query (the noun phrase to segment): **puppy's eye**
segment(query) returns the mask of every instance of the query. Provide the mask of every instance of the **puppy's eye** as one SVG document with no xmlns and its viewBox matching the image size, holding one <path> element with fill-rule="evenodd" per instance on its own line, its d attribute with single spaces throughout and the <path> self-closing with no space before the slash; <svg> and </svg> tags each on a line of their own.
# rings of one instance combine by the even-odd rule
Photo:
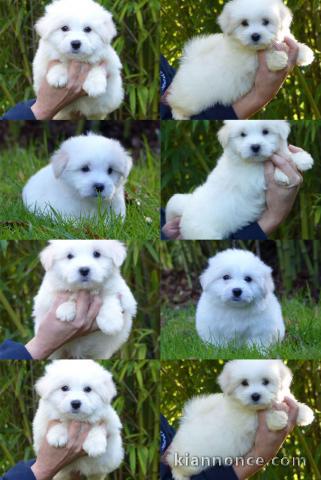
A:
<svg viewBox="0 0 321 480">
<path fill-rule="evenodd" d="M 263 379 L 262 383 L 264 384 L 262 385 L 266 385 L 265 386 L 269 384 L 270 383 L 268 379 Z"/>
<path fill-rule="evenodd" d="M 249 26 L 249 24 L 247 20 L 243 20 L 241 23 L 241 25 L 245 27 Z"/>
<path fill-rule="evenodd" d="M 241 383 L 242 386 L 248 386 L 249 384 L 247 380 L 243 380 Z"/>
<path fill-rule="evenodd" d="M 69 387 L 66 385 L 65 385 L 61 387 L 61 390 L 65 392 L 69 391 Z"/>
<path fill-rule="evenodd" d="M 89 33 L 93 30 L 89 27 L 85 27 L 84 30 L 85 33 Z"/>
<path fill-rule="evenodd" d="M 253 279 L 251 278 L 253 277 L 247 276 L 244 278 L 245 281 L 249 283 L 252 282 Z"/>
<path fill-rule="evenodd" d="M 101 256 L 100 252 L 96 251 L 94 251 L 93 255 L 95 258 L 99 258 Z"/>
<path fill-rule="evenodd" d="M 86 173 L 90 171 L 90 169 L 88 165 L 84 166 L 81 168 L 82 173 L 83 172 Z"/>
<path fill-rule="evenodd" d="M 264 134 L 262 135 L 268 135 L 269 134 L 269 130 L 268 129 L 264 129 L 262 133 Z"/>
<path fill-rule="evenodd" d="M 270 21 L 267 19 L 263 19 L 262 24 L 263 22 L 264 27 L 265 26 L 269 25 Z"/>
<path fill-rule="evenodd" d="M 60 29 L 64 32 L 68 32 L 69 31 L 69 27 L 68 26 L 64 26 Z"/>
<path fill-rule="evenodd" d="M 113 173 L 113 169 L 110 167 L 109 167 L 107 173 L 108 171 L 109 176 L 110 175 Z"/>
<path fill-rule="evenodd" d="M 224 275 L 223 277 L 223 281 L 224 279 L 226 281 L 231 279 L 231 276 L 229 275 Z"/>
<path fill-rule="evenodd" d="M 74 255 L 70 253 L 67 255 L 68 260 L 69 259 L 70 260 L 74 258 Z"/>
<path fill-rule="evenodd" d="M 92 391 L 91 387 L 88 386 L 83 389 L 84 391 L 84 392 L 88 393 Z"/>
<path fill-rule="evenodd" d="M 241 132 L 241 137 L 245 137 L 248 135 L 244 132 Z"/>
</svg>

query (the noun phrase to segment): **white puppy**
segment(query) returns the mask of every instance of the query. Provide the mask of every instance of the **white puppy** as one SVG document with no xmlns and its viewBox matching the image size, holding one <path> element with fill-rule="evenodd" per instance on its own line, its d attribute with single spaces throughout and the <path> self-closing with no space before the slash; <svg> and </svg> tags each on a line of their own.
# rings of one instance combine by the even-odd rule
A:
<svg viewBox="0 0 321 480">
<path fill-rule="evenodd" d="M 273 409 L 273 402 L 282 402 L 286 396 L 296 400 L 290 391 L 292 375 L 289 369 L 279 360 L 236 360 L 227 363 L 218 379 L 219 385 L 224 393 L 194 397 L 185 405 L 180 425 L 172 442 L 165 454 L 165 459 L 172 469 L 172 473 L 175 480 L 189 480 L 191 476 L 199 473 L 215 463 L 215 459 L 222 464 L 229 464 L 237 457 L 243 457 L 250 451 L 253 446 L 258 424 L 258 410 L 267 410 L 266 422 L 269 430 L 276 431 L 284 429 L 288 421 L 287 412 Z M 306 404 L 298 403 L 299 410 L 296 422 L 298 426 L 305 426 L 312 423 L 314 416 L 312 411 Z M 180 466 L 178 462 L 180 456 L 185 466 Z"/>
<path fill-rule="evenodd" d="M 97 215 L 97 200 L 99 195 L 102 199 L 102 206 L 104 211 L 112 211 L 116 215 L 125 218 L 126 211 L 124 191 L 124 186 L 132 166 L 132 159 L 117 140 L 107 138 L 92 133 L 70 138 L 62 143 L 59 149 L 53 154 L 50 164 L 43 168 L 30 178 L 23 190 L 23 201 L 26 208 L 36 214 L 54 216 L 54 211 L 66 217 L 84 217 Z"/>
<path fill-rule="evenodd" d="M 280 304 L 274 294 L 274 286 L 271 269 L 250 251 L 232 249 L 228 249 L 217 254 L 209 260 L 209 265 L 200 278 L 203 291 L 197 306 L 196 319 L 196 330 L 203 341 L 218 346 L 224 346 L 233 341 L 237 344 L 245 344 L 263 349 L 275 342 L 283 339 L 285 331 Z"/>
<path fill-rule="evenodd" d="M 295 38 L 290 34 L 290 27 L 292 20 L 292 15 L 290 11 L 281 0 L 232 0 L 225 4 L 222 14 L 218 17 L 218 22 L 224 34 L 207 35 L 194 38 L 185 45 L 180 66 L 166 96 L 166 100 L 172 109 L 173 117 L 177 119 L 187 119 L 196 114 L 217 103 L 225 105 L 231 105 L 237 100 L 250 91 L 253 86 L 258 66 L 258 50 L 267 50 L 266 58 L 268 67 L 271 71 L 283 70 L 287 65 L 288 57 L 284 51 L 273 50 L 273 41 L 283 42 L 285 37 Z M 302 66 L 309 65 L 313 60 L 313 53 L 310 48 L 303 44 L 299 44 L 299 50 L 297 65 Z"/>
<path fill-rule="evenodd" d="M 50 445 L 57 448 L 65 446 L 68 441 L 68 428 L 71 421 L 85 422 L 91 424 L 91 429 L 82 447 L 87 455 L 73 462 L 58 473 L 53 479 L 58 480 L 68 480 L 73 470 L 93 480 L 103 480 L 107 474 L 118 468 L 124 457 L 121 435 L 122 424 L 111 403 L 117 392 L 111 374 L 97 363 L 91 360 L 60 360 L 49 364 L 46 368 L 45 375 L 36 382 L 36 390 L 40 397 L 39 405 L 33 423 L 34 448 L 37 455 L 45 437 Z M 60 422 L 48 430 L 48 422 L 55 419 Z"/>
<path fill-rule="evenodd" d="M 220 239 L 227 238 L 232 234 L 253 222 L 258 221 L 265 208 L 265 194 L 266 186 L 264 170 L 264 162 L 275 153 L 292 160 L 301 172 L 310 169 L 314 163 L 312 157 L 306 152 L 291 153 L 288 148 L 287 138 L 290 132 L 290 125 L 285 121 L 268 121 L 264 120 L 250 121 L 227 121 L 218 134 L 218 138 L 224 149 L 223 155 L 219 159 L 216 166 L 209 176 L 204 184 L 199 187 L 191 194 L 176 194 L 169 200 L 166 211 L 167 222 L 176 217 L 181 217 L 180 228 L 182 239 Z M 278 169 L 275 169 L 275 178 L 278 183 L 286 187 L 290 186 L 290 179 Z"/>
<path fill-rule="evenodd" d="M 97 3 L 92 0 L 54 0 L 51 4 L 47 5 L 45 14 L 36 24 L 36 29 L 41 38 L 33 63 L 34 88 L 37 95 L 44 78 L 53 87 L 65 87 L 68 82 L 68 67 L 72 60 L 91 64 L 92 67 L 83 85 L 83 89 L 88 95 L 77 100 L 63 109 L 54 118 L 58 120 L 68 120 L 75 114 L 80 113 L 87 118 L 94 119 L 104 119 L 106 115 L 119 107 L 123 100 L 124 95 L 122 86 L 121 73 L 122 64 L 111 43 L 117 32 L 110 13 Z M 48 70 L 49 62 L 55 60 L 60 62 Z"/>
<path fill-rule="evenodd" d="M 33 314 L 35 323 L 35 332 L 52 306 L 55 299 L 60 292 L 70 292 L 70 299 L 59 306 L 56 312 L 57 318 L 62 321 L 74 321 L 76 314 L 75 295 L 80 290 L 87 290 L 93 294 L 98 294 L 103 302 L 96 320 L 99 330 L 77 339 L 70 341 L 54 353 L 51 358 L 93 358 L 97 359 L 110 358 L 128 338 L 132 327 L 132 319 L 136 313 L 136 302 L 129 288 L 120 274 L 120 268 L 126 257 L 126 249 L 120 242 L 113 240 L 52 240 L 39 256 L 46 272 L 39 290 L 34 300 Z"/>
</svg>

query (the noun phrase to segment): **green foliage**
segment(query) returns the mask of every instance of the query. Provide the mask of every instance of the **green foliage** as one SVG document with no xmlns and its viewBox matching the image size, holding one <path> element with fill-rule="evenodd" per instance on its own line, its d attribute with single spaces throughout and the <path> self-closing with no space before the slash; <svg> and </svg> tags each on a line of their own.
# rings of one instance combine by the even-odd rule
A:
<svg viewBox="0 0 321 480">
<path fill-rule="evenodd" d="M 0 285 L 0 315 L 1 319 L 0 336 L 2 340 L 9 338 L 26 343 L 33 335 L 33 330 L 31 316 L 33 299 L 40 285 L 43 275 L 43 270 L 38 259 L 38 254 L 47 243 L 40 241 L 13 241 L 9 242 L 2 240 L 0 244 L 0 268 L 1 272 Z M 133 359 L 158 358 L 159 312 L 159 254 L 157 245 L 152 242 L 145 243 L 132 241 L 127 243 L 128 251 L 127 257 L 122 268 L 122 273 L 133 293 L 138 303 L 138 312 L 133 324 L 133 330 L 129 340 L 116 355 L 116 358 Z"/>
<path fill-rule="evenodd" d="M 207 176 L 215 166 L 217 160 L 223 152 L 216 135 L 223 123 L 214 121 L 198 121 L 188 122 L 162 122 L 161 129 L 162 133 L 161 137 L 162 155 L 161 165 L 162 173 L 162 205 L 165 206 L 170 197 L 176 193 L 186 193 L 194 190 L 199 185 L 206 180 Z M 306 150 L 315 158 L 315 164 L 312 170 L 304 173 L 304 181 L 293 210 L 288 218 L 275 234 L 275 238 L 300 238 L 304 239 L 319 238 L 320 228 L 320 219 L 317 215 L 318 199 L 315 193 L 319 191 L 319 179 L 321 175 L 321 164 L 320 160 L 321 144 L 321 122 L 303 121 L 299 122 L 291 122 L 291 131 L 289 142 Z"/>
<path fill-rule="evenodd" d="M 312 425 L 306 428 L 296 428 L 287 438 L 278 455 L 280 458 L 285 457 L 291 459 L 295 457 L 305 457 L 307 465 L 282 467 L 270 465 L 265 471 L 253 477 L 254 479 L 275 480 L 319 480 L 321 476 L 320 463 L 320 411 L 321 407 L 320 386 L 320 363 L 312 361 L 287 361 L 288 365 L 294 374 L 294 380 L 292 390 L 297 399 L 308 404 L 314 411 L 316 415 L 316 419 Z M 216 379 L 223 366 L 223 360 L 211 361 L 186 360 L 182 362 L 162 362 L 161 369 L 161 411 L 172 425 L 177 427 L 183 406 L 187 400 L 196 395 L 220 392 Z"/>
<path fill-rule="evenodd" d="M 123 64 L 123 76 L 126 98 L 122 107 L 110 116 L 114 119 L 134 118 L 138 119 L 158 118 L 158 101 L 159 13 L 159 0 L 142 0 L 138 1 L 130 0 L 97 0 L 101 4 L 112 12 L 118 33 L 113 45 Z M 0 77 L 0 115 L 4 113 L 8 108 L 23 100 L 34 98 L 34 94 L 32 86 L 32 61 L 38 45 L 38 40 L 33 27 L 44 11 L 44 7 L 48 4 L 50 0 L 7 0 L 0 2 L 0 18 L 2 45 L 0 56 L 2 67 Z"/>
<path fill-rule="evenodd" d="M 309 45 L 315 52 L 315 60 L 312 65 L 303 69 L 296 68 L 294 72 L 289 76 L 279 94 L 258 117 L 273 119 L 286 118 L 291 119 L 320 118 L 321 78 L 320 56 L 321 46 L 321 9 L 320 2 L 313 0 L 290 0 L 285 2 L 291 9 L 294 14 L 294 21 L 291 29 L 297 40 Z M 201 0 L 197 2 L 190 0 L 163 0 L 161 4 L 161 18 L 162 22 L 161 37 L 161 51 L 172 66 L 177 67 L 185 43 L 194 36 L 202 34 L 222 33 L 216 21 L 223 8 L 224 1 Z"/>
<path fill-rule="evenodd" d="M 79 134 L 88 129 L 87 124 L 72 124 L 65 128 L 64 122 L 39 123 L 39 130 L 23 122 L 10 122 L 4 130 L 4 148 L 0 155 L 0 201 L 2 206 L 0 214 L 0 236 L 4 239 L 13 239 L 87 238 L 146 239 L 159 239 L 159 166 L 158 143 L 156 134 L 158 125 L 156 122 L 136 122 L 126 121 L 120 129 L 120 140 L 123 145 L 129 144 L 129 148 L 134 157 L 134 165 L 126 185 L 127 202 L 127 215 L 124 224 L 121 219 L 109 215 L 107 211 L 98 204 L 98 216 L 94 219 L 83 218 L 79 220 L 62 218 L 58 213 L 53 218 L 36 216 L 24 208 L 21 196 L 23 187 L 31 176 L 48 163 L 50 154 L 60 143 L 71 135 Z M 98 132 L 101 124 L 92 121 L 91 130 Z M 108 133 L 108 124 L 102 122 L 105 135 L 115 136 Z M 130 143 L 131 135 L 135 137 L 135 146 Z M 117 129 L 112 123 L 110 130 Z M 52 127 L 57 123 L 61 129 Z"/>
<path fill-rule="evenodd" d="M 158 422 L 159 402 L 158 386 L 159 382 L 159 361 L 138 361 L 134 362 L 121 360 L 114 361 L 99 361 L 103 366 L 112 372 L 117 387 L 118 393 L 113 405 L 120 417 L 124 427 L 123 432 L 123 437 L 125 452 L 125 459 L 121 467 L 108 477 L 113 480 L 158 480 L 158 446 L 159 426 Z M 32 420 L 37 408 L 38 401 L 34 389 L 35 382 L 43 373 L 45 362 L 19 362 L 2 362 L 0 366 L 1 392 L 0 404 L 1 408 L 0 461 L 0 476 L 20 460 L 29 460 L 35 457 L 32 446 Z"/>
</svg>

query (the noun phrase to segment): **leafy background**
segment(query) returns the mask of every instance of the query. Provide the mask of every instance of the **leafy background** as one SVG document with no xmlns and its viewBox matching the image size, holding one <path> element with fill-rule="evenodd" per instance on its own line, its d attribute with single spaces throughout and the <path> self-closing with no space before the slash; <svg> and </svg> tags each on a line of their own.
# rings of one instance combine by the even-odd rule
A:
<svg viewBox="0 0 321 480">
<path fill-rule="evenodd" d="M 123 64 L 123 76 L 126 98 L 121 108 L 112 113 L 111 118 L 121 120 L 125 118 L 146 119 L 158 119 L 159 35 L 159 0 L 98 0 L 98 2 L 113 13 L 118 33 L 113 45 Z M 34 97 L 32 85 L 32 61 L 38 45 L 37 35 L 33 27 L 44 11 L 44 7 L 48 4 L 50 0 L 6 0 L 0 2 L 0 33 L 2 39 L 0 57 L 2 66 L 0 76 L 0 115 L 17 103 Z"/>
<path fill-rule="evenodd" d="M 208 174 L 215 166 L 217 160 L 222 153 L 222 148 L 216 137 L 222 123 L 214 121 L 194 121 L 192 122 L 162 122 L 161 129 L 161 147 L 162 151 L 161 166 L 162 177 L 161 181 L 162 195 L 162 205 L 165 206 L 171 196 L 176 193 L 189 192 L 206 180 Z M 275 233 L 274 238 L 300 238 L 305 239 L 320 238 L 321 197 L 320 192 L 321 160 L 321 121 L 301 121 L 299 122 L 291 122 L 291 131 L 289 142 L 306 150 L 313 156 L 315 163 L 314 168 L 304 174 L 304 181 L 297 198 L 295 206 L 288 218 Z"/>
<path fill-rule="evenodd" d="M 103 366 L 112 372 L 118 393 L 112 405 L 119 415 L 123 424 L 123 439 L 126 456 L 122 466 L 107 478 L 114 480 L 158 480 L 159 410 L 159 362 L 155 360 L 129 361 L 116 360 L 112 361 L 99 361 Z M 32 420 L 37 408 L 38 399 L 34 390 L 34 385 L 37 379 L 43 374 L 45 362 L 8 361 L 0 363 L 0 380 L 1 386 L 0 409 L 1 428 L 0 439 L 0 476 L 19 461 L 31 459 L 35 457 L 32 446 Z"/>
<path fill-rule="evenodd" d="M 289 118 L 289 119 L 320 118 L 321 78 L 321 64 L 320 60 L 321 42 L 321 6 L 319 0 L 289 0 L 284 2 L 291 8 L 294 15 L 294 20 L 292 26 L 292 32 L 298 40 L 309 45 L 315 51 L 315 61 L 311 66 L 295 70 L 289 77 L 276 98 L 257 116 L 270 119 Z M 196 2 L 192 0 L 162 0 L 161 5 L 161 49 L 162 53 L 171 65 L 177 69 L 183 46 L 191 37 L 202 34 L 221 33 L 220 29 L 215 20 L 223 9 L 224 0 L 200 0 Z"/>
<path fill-rule="evenodd" d="M 38 258 L 39 253 L 45 246 L 47 242 L 39 241 L 8 241 L 0 240 L 0 316 L 1 320 L 0 331 L 1 341 L 8 338 L 25 343 L 33 336 L 33 324 L 31 319 L 32 301 L 40 285 L 43 275 L 43 269 Z M 122 267 L 122 275 L 132 291 L 138 303 L 138 313 L 133 322 L 133 328 L 130 338 L 115 356 L 116 358 L 129 359 L 135 359 L 158 358 L 159 314 L 159 257 L 158 246 L 152 242 L 132 242 L 126 242 L 128 252 L 126 260 Z"/>
<path fill-rule="evenodd" d="M 287 364 L 291 369 L 294 375 L 292 391 L 297 399 L 309 405 L 315 412 L 315 421 L 311 426 L 303 428 L 296 428 L 287 439 L 279 452 L 279 457 L 286 457 L 290 458 L 302 456 L 306 458 L 306 465 L 290 467 L 270 466 L 264 471 L 252 477 L 257 480 L 319 480 L 321 476 L 320 456 L 321 452 L 320 440 L 321 432 L 320 416 L 321 402 L 320 392 L 321 378 L 320 374 L 321 370 L 320 362 L 314 361 L 288 361 Z M 179 419 L 184 403 L 193 396 L 201 394 L 209 394 L 221 391 L 216 383 L 216 379 L 224 364 L 223 360 L 211 361 L 186 360 L 179 362 L 162 362 L 161 369 L 161 411 L 172 425 L 177 429 Z"/>
</svg>

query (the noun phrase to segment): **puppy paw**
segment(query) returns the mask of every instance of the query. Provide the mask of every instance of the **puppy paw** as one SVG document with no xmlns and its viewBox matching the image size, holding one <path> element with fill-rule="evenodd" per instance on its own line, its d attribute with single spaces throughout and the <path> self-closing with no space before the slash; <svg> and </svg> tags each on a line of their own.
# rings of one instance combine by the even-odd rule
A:
<svg viewBox="0 0 321 480">
<path fill-rule="evenodd" d="M 188 115 L 178 111 L 173 108 L 172 111 L 172 115 L 173 119 L 178 120 L 188 120 L 191 118 Z"/>
<path fill-rule="evenodd" d="M 270 51 L 266 53 L 266 60 L 268 68 L 271 71 L 277 71 L 282 70 L 286 68 L 288 64 L 288 56 L 286 52 L 282 51 Z"/>
<path fill-rule="evenodd" d="M 190 477 L 183 474 L 177 469 L 174 466 L 172 469 L 172 475 L 174 479 L 175 480 L 189 480 L 190 478 Z"/>
<path fill-rule="evenodd" d="M 311 64 L 314 60 L 314 54 L 313 52 L 307 45 L 299 43 L 299 50 L 297 60 L 297 65 L 300 66 L 306 66 Z"/>
<path fill-rule="evenodd" d="M 71 321 L 75 319 L 76 313 L 76 306 L 75 302 L 71 301 L 68 301 L 63 303 L 57 308 L 56 312 L 56 316 L 59 320 L 64 321 Z"/>
<path fill-rule="evenodd" d="M 87 437 L 83 445 L 84 450 L 88 455 L 92 457 L 96 457 L 105 453 L 107 446 L 107 441 L 105 436 L 101 435 L 100 435 L 93 438 Z"/>
<path fill-rule="evenodd" d="M 46 437 L 49 444 L 50 445 L 57 448 L 66 446 L 66 445 L 68 441 L 68 432 L 66 427 L 60 424 L 53 426 L 48 432 Z"/>
<path fill-rule="evenodd" d="M 314 161 L 310 154 L 309 153 L 304 151 L 299 151 L 301 152 L 294 153 L 292 154 L 292 158 L 297 167 L 300 171 L 305 171 L 311 169 L 313 165 Z"/>
<path fill-rule="evenodd" d="M 313 422 L 314 418 L 314 414 L 311 408 L 304 404 L 300 403 L 298 405 L 299 409 L 297 418 L 297 422 L 296 422 L 298 426 L 305 426 L 309 425 Z"/>
<path fill-rule="evenodd" d="M 288 416 L 286 412 L 281 410 L 272 410 L 268 412 L 267 413 L 266 417 L 266 421 L 268 428 L 272 431 L 276 431 L 284 429 L 287 425 L 288 421 Z"/>
<path fill-rule="evenodd" d="M 274 178 L 276 182 L 277 183 L 282 186 L 288 186 L 290 185 L 290 181 L 289 179 L 280 169 L 276 168 L 274 174 Z"/>
<path fill-rule="evenodd" d="M 63 87 L 67 86 L 68 80 L 68 71 L 65 66 L 61 65 L 56 65 L 50 69 L 47 74 L 47 80 L 49 84 L 50 85 L 56 88 Z"/>
<path fill-rule="evenodd" d="M 107 88 L 107 81 L 106 76 L 102 75 L 91 75 L 90 77 L 89 75 L 83 85 L 83 89 L 88 95 L 92 97 L 96 97 L 105 93 Z"/>
<path fill-rule="evenodd" d="M 108 335 L 112 335 L 118 333 L 121 329 L 123 325 L 123 314 L 113 315 L 108 314 L 108 316 L 102 312 L 103 313 L 99 313 L 96 319 L 96 322 L 100 330 L 104 333 Z"/>
</svg>

